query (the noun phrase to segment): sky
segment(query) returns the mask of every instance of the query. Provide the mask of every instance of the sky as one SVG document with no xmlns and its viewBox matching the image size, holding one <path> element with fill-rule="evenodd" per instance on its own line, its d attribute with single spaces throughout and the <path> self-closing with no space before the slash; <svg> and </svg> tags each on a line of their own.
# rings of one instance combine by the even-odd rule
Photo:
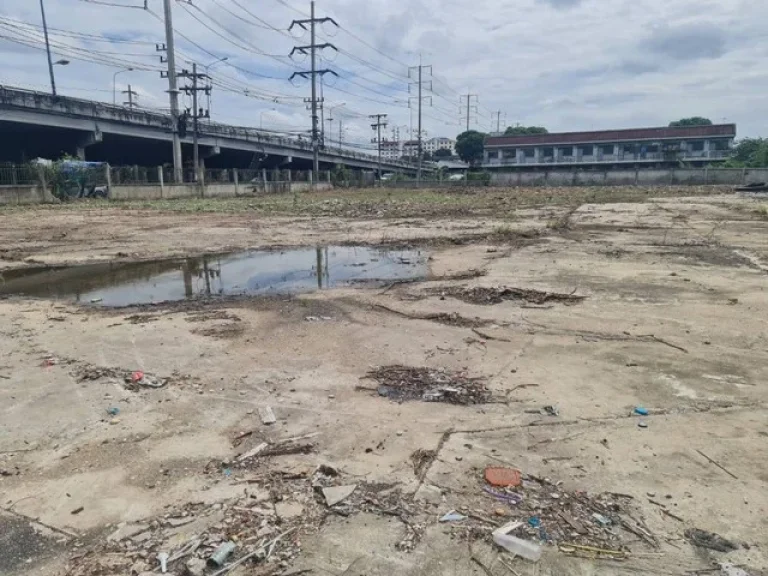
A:
<svg viewBox="0 0 768 576">
<path fill-rule="evenodd" d="M 466 94 L 470 94 L 469 127 L 486 132 L 516 124 L 544 126 L 552 132 L 659 126 L 686 116 L 705 116 L 716 122 L 737 122 L 739 137 L 768 136 L 768 33 L 768 3 L 751 0 L 356 0 L 316 0 L 316 16 L 335 20 L 318 25 L 318 44 L 333 44 L 320 51 L 318 68 L 331 70 L 322 81 L 329 142 L 338 142 L 341 119 L 344 141 L 363 149 L 373 147 L 370 114 L 387 114 L 385 137 L 407 139 L 417 131 L 416 69 L 408 69 L 423 64 L 423 128 L 426 137 L 454 137 L 466 128 Z M 211 114 L 213 121 L 307 134 L 312 123 L 304 99 L 311 95 L 308 81 L 292 73 L 310 70 L 309 58 L 299 52 L 290 57 L 292 47 L 310 45 L 310 35 L 291 21 L 310 17 L 308 0 L 172 0 L 177 68 L 189 68 L 196 61 L 202 72 L 213 60 L 227 58 L 207 69 L 212 81 Z M 159 77 L 164 65 L 155 44 L 164 44 L 163 0 L 136 0 L 44 0 L 54 60 L 68 60 L 70 64 L 53 67 L 59 95 L 112 102 L 114 86 L 120 104 L 129 83 L 142 107 L 168 110 L 168 81 Z M 0 84 L 51 91 L 38 0 L 3 0 L 0 15 Z M 182 96 L 182 106 L 191 106 L 191 97 Z"/>
</svg>

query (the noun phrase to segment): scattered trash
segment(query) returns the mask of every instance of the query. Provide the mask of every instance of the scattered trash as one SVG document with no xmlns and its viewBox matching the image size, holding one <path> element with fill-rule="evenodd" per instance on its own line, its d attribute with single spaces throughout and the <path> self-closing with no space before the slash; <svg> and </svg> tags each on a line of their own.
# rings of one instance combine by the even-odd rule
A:
<svg viewBox="0 0 768 576">
<path fill-rule="evenodd" d="M 499 546 L 503 548 L 512 554 L 526 559 L 534 563 L 539 561 L 542 553 L 541 546 L 532 542 L 527 541 L 510 535 L 493 533 L 493 541 Z"/>
<path fill-rule="evenodd" d="M 750 574 L 744 570 L 730 563 L 719 563 L 720 569 L 720 576 L 750 576 Z"/>
<path fill-rule="evenodd" d="M 244 453 L 237 457 L 237 461 L 240 462 L 247 459 L 251 458 L 259 454 L 265 450 L 269 445 L 265 442 L 260 444 L 254 448 Z"/>
<path fill-rule="evenodd" d="M 719 468 L 733 478 L 738 480 L 738 477 L 732 473 L 732 472 L 716 461 L 701 451 L 697 449 L 696 452 L 698 453 L 712 464 Z"/>
<path fill-rule="evenodd" d="M 54 357 L 50 357 L 45 359 L 43 365 L 46 367 L 50 367 L 54 366 L 58 364 L 58 359 Z"/>
<path fill-rule="evenodd" d="M 550 302 L 557 302 L 569 305 L 580 303 L 586 297 L 573 294 L 565 294 L 510 287 L 493 288 L 489 287 L 478 287 L 468 288 L 460 286 L 454 287 L 441 287 L 427 291 L 441 295 L 450 296 L 472 304 L 493 305 L 506 301 L 523 301 L 531 304 L 540 305 Z"/>
<path fill-rule="evenodd" d="M 611 524 L 611 520 L 601 514 L 597 513 L 593 513 L 592 518 L 599 524 L 604 527 L 609 525 Z"/>
<path fill-rule="evenodd" d="M 529 518 L 527 522 L 529 526 L 533 528 L 537 528 L 541 526 L 541 520 L 537 516 L 533 516 Z"/>
<path fill-rule="evenodd" d="M 305 321 L 311 322 L 330 321 L 334 319 L 331 317 L 323 316 L 317 317 L 319 316 L 307 316 L 306 318 L 305 316 Z"/>
<path fill-rule="evenodd" d="M 270 406 L 266 406 L 259 409 L 259 414 L 263 424 L 266 425 L 271 425 L 276 423 L 276 418 L 272 409 Z"/>
<path fill-rule="evenodd" d="M 332 507 L 342 502 L 352 495 L 358 486 L 356 485 L 338 486 L 328 487 L 321 489 L 325 498 L 327 506 Z"/>
<path fill-rule="evenodd" d="M 120 413 L 120 409 L 117 407 L 111 407 L 107 409 L 107 413 L 113 416 L 116 416 Z"/>
<path fill-rule="evenodd" d="M 522 526 L 523 526 L 523 522 L 517 521 L 512 521 L 494 530 L 493 533 L 494 535 L 499 534 L 504 535 L 508 534 Z"/>
<path fill-rule="evenodd" d="M 569 543 L 564 543 L 559 546 L 560 553 L 575 555 L 582 557 L 593 558 L 597 557 L 605 559 L 609 558 L 617 560 L 622 560 L 628 558 L 628 553 L 624 551 L 606 549 Z"/>
<path fill-rule="evenodd" d="M 228 557 L 233 553 L 237 546 L 234 542 L 230 540 L 222 544 L 217 548 L 215 550 L 209 558 L 207 562 L 210 567 L 222 567 L 226 562 Z"/>
<path fill-rule="evenodd" d="M 522 481 L 521 472 L 518 470 L 510 468 L 496 467 L 486 467 L 484 476 L 487 482 L 493 486 L 500 487 L 515 487 L 520 485 Z"/>
<path fill-rule="evenodd" d="M 99 297 L 97 298 L 93 298 L 89 301 L 92 303 L 99 303 L 103 301 L 103 298 Z"/>
<path fill-rule="evenodd" d="M 638 423 L 638 427 L 643 428 L 648 428 L 648 426 L 647 422 L 643 421 L 639 421 Z"/>
<path fill-rule="evenodd" d="M 169 558 L 169 554 L 165 552 L 162 552 L 158 553 L 157 558 L 160 564 L 161 572 L 163 573 L 167 573 L 167 563 Z"/>
<path fill-rule="evenodd" d="M 559 416 L 559 410 L 556 406 L 552 405 L 547 405 L 542 408 L 542 414 L 556 417 Z"/>
<path fill-rule="evenodd" d="M 495 490 L 487 486 L 483 488 L 485 492 L 495 497 L 500 500 L 504 501 L 510 504 L 518 504 L 522 502 L 524 498 L 520 494 L 513 492 L 506 492 Z"/>
<path fill-rule="evenodd" d="M 648 416 L 649 412 L 646 408 L 638 406 L 639 407 L 635 407 L 634 412 L 637 415 L 644 416 Z"/>
<path fill-rule="evenodd" d="M 160 379 L 146 375 L 137 382 L 140 386 L 144 386 L 154 388 L 161 388 L 166 385 L 167 379 Z"/>
<path fill-rule="evenodd" d="M 136 371 L 132 373 L 131 378 L 132 382 L 136 383 L 143 379 L 145 374 L 141 371 Z"/>
<path fill-rule="evenodd" d="M 735 550 L 739 547 L 732 542 L 714 533 L 699 529 L 693 528 L 685 531 L 685 535 L 691 543 L 699 547 L 713 550 L 721 552 L 727 552 Z"/>
<path fill-rule="evenodd" d="M 454 510 L 451 511 L 442 516 L 439 520 L 441 522 L 454 522 L 466 520 L 468 517 L 462 514 L 458 513 Z"/>
<path fill-rule="evenodd" d="M 377 389 L 378 394 L 399 402 L 411 400 L 417 400 L 465 405 L 489 403 L 492 396 L 481 378 L 472 378 L 461 372 L 455 372 L 443 369 L 419 368 L 394 365 L 377 368 L 368 372 L 367 377 L 376 380 L 380 385 Z"/>
<path fill-rule="evenodd" d="M 226 477 L 230 477 L 232 474 L 232 470 L 228 468 L 225 468 L 222 472 Z"/>
<path fill-rule="evenodd" d="M 84 511 L 84 507 L 81 506 L 71 511 L 72 516 L 73 515 L 77 515 Z"/>
</svg>

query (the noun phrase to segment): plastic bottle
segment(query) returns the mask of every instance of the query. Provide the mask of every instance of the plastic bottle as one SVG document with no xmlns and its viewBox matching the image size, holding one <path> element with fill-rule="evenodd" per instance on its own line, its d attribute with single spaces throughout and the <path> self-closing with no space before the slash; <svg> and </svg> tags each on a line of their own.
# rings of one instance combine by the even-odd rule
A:
<svg viewBox="0 0 768 576">
<path fill-rule="evenodd" d="M 493 537 L 495 543 L 499 546 L 505 549 L 514 555 L 519 556 L 533 562 L 538 562 L 541 556 L 542 552 L 541 546 L 537 544 L 512 536 L 503 534 L 494 534 Z"/>
</svg>

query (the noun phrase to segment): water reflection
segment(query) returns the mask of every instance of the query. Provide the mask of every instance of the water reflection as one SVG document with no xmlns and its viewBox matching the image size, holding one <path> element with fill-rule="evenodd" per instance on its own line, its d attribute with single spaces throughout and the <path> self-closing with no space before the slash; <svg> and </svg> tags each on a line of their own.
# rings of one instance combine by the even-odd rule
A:
<svg viewBox="0 0 768 576">
<path fill-rule="evenodd" d="M 284 251 L 253 251 L 245 253 L 136 263 L 112 263 L 56 268 L 27 268 L 0 273 L 0 294 L 72 299 L 84 303 L 97 301 L 106 307 L 179 300 L 216 295 L 295 293 L 330 288 L 359 281 L 386 281 L 421 277 L 427 274 L 427 254 L 418 250 L 393 250 L 348 246 L 326 246 Z"/>
</svg>

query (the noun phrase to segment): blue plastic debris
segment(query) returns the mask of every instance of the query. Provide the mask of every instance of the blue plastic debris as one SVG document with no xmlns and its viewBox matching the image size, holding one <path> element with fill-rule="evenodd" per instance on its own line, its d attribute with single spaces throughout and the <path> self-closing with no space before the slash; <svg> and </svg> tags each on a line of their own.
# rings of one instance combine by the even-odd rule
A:
<svg viewBox="0 0 768 576">
<path fill-rule="evenodd" d="M 638 406 L 634 410 L 635 415 L 646 416 L 650 413 L 649 412 L 646 408 Z"/>
<path fill-rule="evenodd" d="M 111 407 L 107 409 L 108 414 L 113 415 L 111 416 L 116 416 L 120 413 L 120 409 L 116 407 Z"/>
<path fill-rule="evenodd" d="M 531 527 L 536 528 L 540 527 L 541 526 L 541 522 L 540 518 L 536 516 L 533 516 L 528 519 L 528 523 Z"/>
</svg>

